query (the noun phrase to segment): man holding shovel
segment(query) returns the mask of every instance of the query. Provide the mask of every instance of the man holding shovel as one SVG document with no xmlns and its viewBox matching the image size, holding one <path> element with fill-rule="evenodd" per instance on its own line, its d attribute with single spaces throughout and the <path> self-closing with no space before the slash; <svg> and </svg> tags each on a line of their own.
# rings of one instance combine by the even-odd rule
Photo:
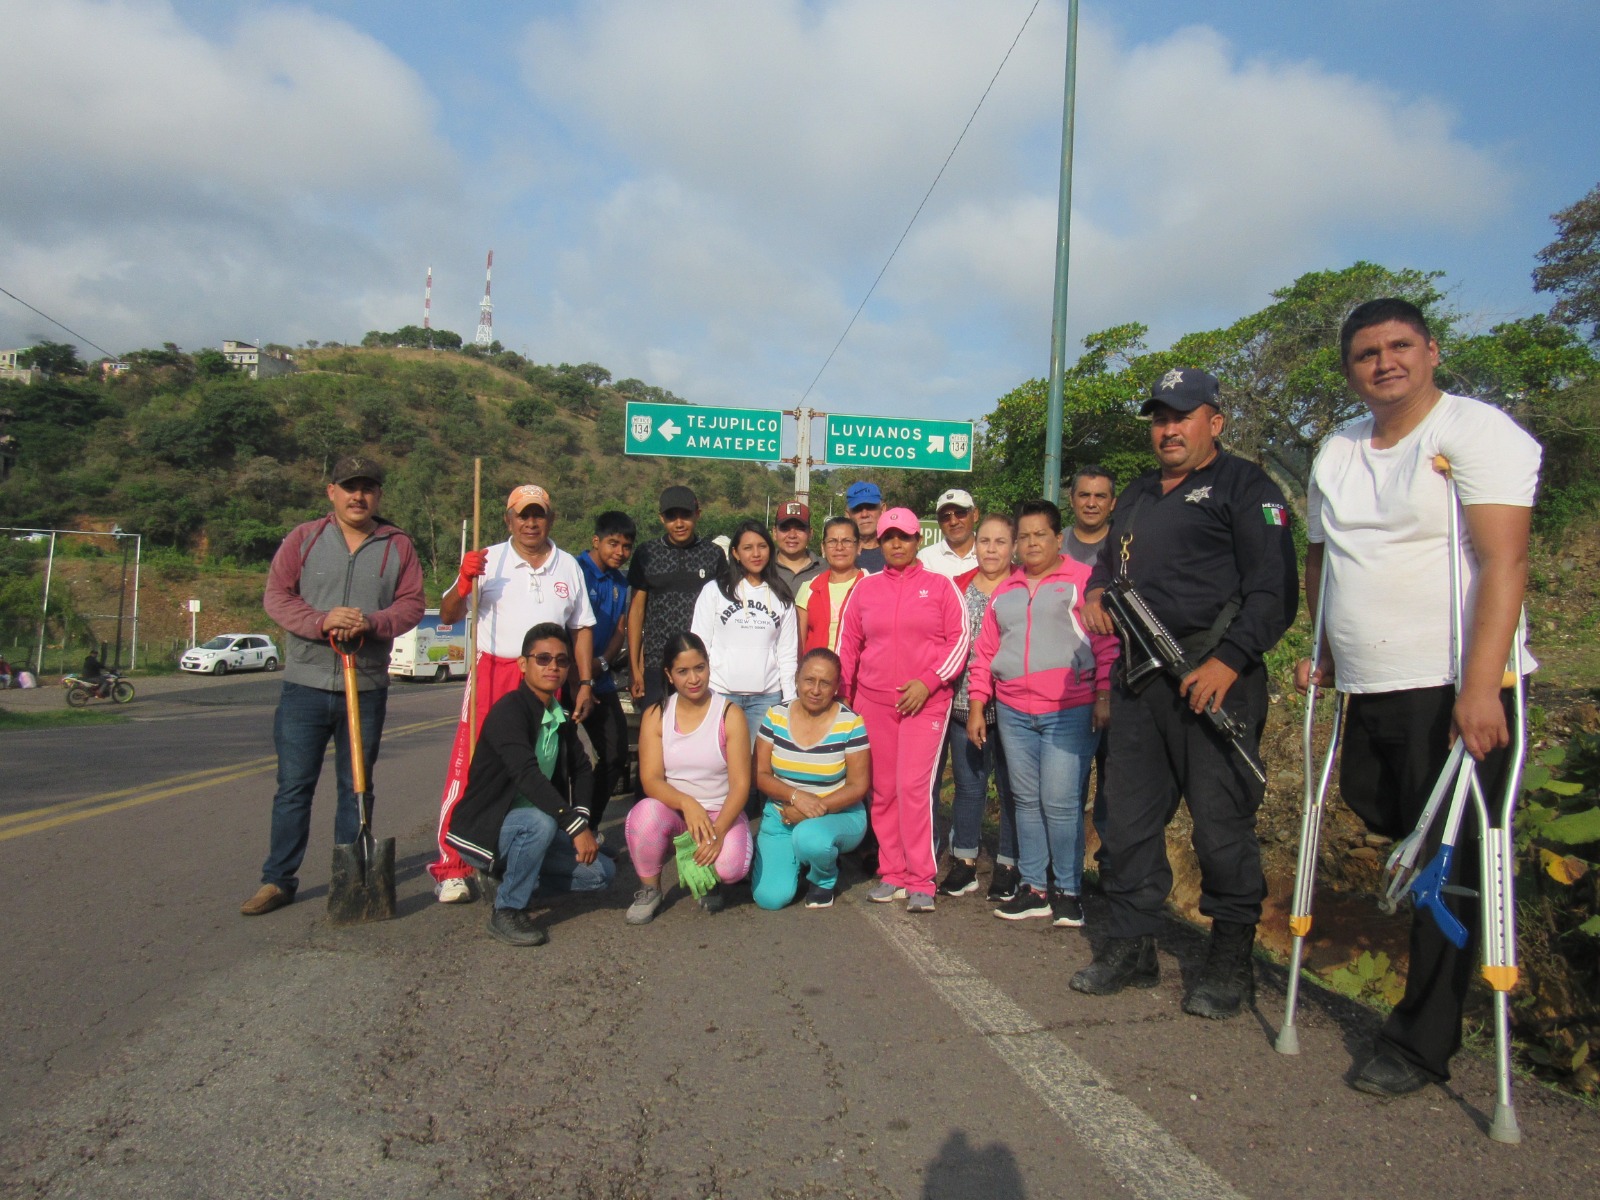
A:
<svg viewBox="0 0 1600 1200">
<path fill-rule="evenodd" d="M 274 557 L 264 599 L 265 610 L 287 633 L 284 681 L 274 723 L 278 786 L 272 809 L 269 854 L 263 867 L 261 888 L 240 908 L 244 916 L 264 915 L 293 902 L 298 883 L 296 875 L 308 842 L 312 801 L 329 738 L 335 741 L 338 796 L 335 821 L 335 844 L 353 844 L 360 822 L 351 766 L 343 669 L 329 637 L 359 643 L 355 657 L 362 743 L 369 777 L 378 753 L 386 706 L 389 658 L 393 639 L 418 625 L 425 603 L 422 569 L 409 536 L 378 515 L 384 474 L 373 459 L 358 455 L 337 461 L 327 491 L 332 513 L 291 530 Z"/>
</svg>

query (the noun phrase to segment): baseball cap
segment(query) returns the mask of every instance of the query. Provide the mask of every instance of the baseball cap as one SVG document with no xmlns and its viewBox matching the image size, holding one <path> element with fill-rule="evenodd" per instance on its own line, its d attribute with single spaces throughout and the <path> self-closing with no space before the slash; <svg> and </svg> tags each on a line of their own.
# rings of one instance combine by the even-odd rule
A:
<svg viewBox="0 0 1600 1200">
<path fill-rule="evenodd" d="M 509 494 L 506 506 L 508 512 L 520 513 L 530 505 L 536 505 L 542 508 L 548 516 L 553 510 L 553 505 L 548 492 L 538 485 L 526 484 L 517 487 Z"/>
<path fill-rule="evenodd" d="M 1166 372 L 1152 388 L 1150 396 L 1141 407 L 1141 415 L 1150 416 L 1157 406 L 1164 406 L 1181 413 L 1187 413 L 1206 403 L 1217 405 L 1220 388 L 1219 381 L 1207 372 L 1194 368 L 1174 368 Z"/>
<path fill-rule="evenodd" d="M 780 528 L 786 521 L 797 521 L 809 526 L 810 522 L 810 514 L 808 506 L 798 501 L 790 501 L 780 506 L 777 513 L 777 524 Z"/>
<path fill-rule="evenodd" d="M 384 470 L 377 461 L 367 456 L 356 455 L 342 457 L 335 463 L 331 476 L 331 481 L 336 484 L 343 484 L 353 479 L 362 478 L 370 479 L 381 487 L 384 481 Z"/>
<path fill-rule="evenodd" d="M 678 508 L 692 513 L 699 509 L 699 502 L 693 490 L 684 485 L 673 485 L 663 490 L 659 498 L 658 512 L 665 513 Z"/>
<path fill-rule="evenodd" d="M 968 491 L 953 488 L 946 491 L 939 497 L 935 507 L 935 512 L 950 506 L 969 510 L 976 507 L 975 501 Z"/>
<path fill-rule="evenodd" d="M 865 505 L 877 505 L 883 503 L 883 497 L 878 485 L 865 481 L 856 481 L 847 487 L 846 496 L 846 509 L 852 509 Z"/>
<path fill-rule="evenodd" d="M 913 537 L 921 538 L 921 522 L 909 508 L 897 507 L 886 510 L 878 520 L 877 533 L 880 538 L 889 531 L 897 531 Z"/>
</svg>

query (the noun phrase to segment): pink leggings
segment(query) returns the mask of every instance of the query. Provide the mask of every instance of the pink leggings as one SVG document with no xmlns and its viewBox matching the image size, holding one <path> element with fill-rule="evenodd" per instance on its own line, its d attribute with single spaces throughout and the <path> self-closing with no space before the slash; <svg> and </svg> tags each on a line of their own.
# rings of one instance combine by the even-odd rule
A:
<svg viewBox="0 0 1600 1200">
<path fill-rule="evenodd" d="M 635 803 L 626 820 L 625 833 L 630 856 L 637 874 L 642 878 L 658 877 L 665 864 L 675 858 L 674 838 L 688 829 L 681 814 L 654 798 L 646 796 Z M 747 818 L 742 812 L 724 837 L 722 848 L 713 865 L 720 880 L 725 883 L 733 883 L 744 878 L 750 869 L 754 849 Z M 707 807 L 708 814 L 714 821 L 721 810 Z"/>
</svg>

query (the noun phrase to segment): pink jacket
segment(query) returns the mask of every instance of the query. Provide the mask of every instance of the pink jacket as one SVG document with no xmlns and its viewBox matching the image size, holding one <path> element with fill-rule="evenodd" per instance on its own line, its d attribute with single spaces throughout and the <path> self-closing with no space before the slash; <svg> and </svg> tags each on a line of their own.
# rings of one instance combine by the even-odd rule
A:
<svg viewBox="0 0 1600 1200">
<path fill-rule="evenodd" d="M 1097 691 L 1109 691 L 1112 667 L 1121 649 L 1116 637 L 1088 633 L 1080 617 L 1091 568 L 1067 556 L 1041 582 L 1030 596 L 1026 577 L 1020 570 L 997 586 L 983 618 L 969 669 L 968 692 L 974 709 L 994 697 L 1012 709 L 1038 715 L 1093 703 Z"/>
<path fill-rule="evenodd" d="M 862 693 L 888 704 L 896 701 L 898 687 L 915 678 L 928 688 L 931 699 L 949 701 L 954 682 L 966 665 L 970 644 L 964 605 L 952 580 L 928 570 L 916 560 L 904 569 L 889 568 L 861 579 L 852 590 L 841 618 L 838 651 L 842 662 L 841 693 L 849 703 Z"/>
</svg>

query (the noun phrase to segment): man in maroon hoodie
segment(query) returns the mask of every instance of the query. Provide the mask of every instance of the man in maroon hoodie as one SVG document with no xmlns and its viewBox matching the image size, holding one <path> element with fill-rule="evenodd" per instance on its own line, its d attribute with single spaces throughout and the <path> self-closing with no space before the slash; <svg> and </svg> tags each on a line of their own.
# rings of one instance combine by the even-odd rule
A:
<svg viewBox="0 0 1600 1200">
<path fill-rule="evenodd" d="M 293 902 L 309 833 L 312 800 L 330 737 L 335 742 L 338 795 L 335 822 L 335 844 L 350 844 L 358 834 L 359 816 L 352 775 L 342 665 L 328 639 L 332 636 L 359 643 L 355 656 L 363 749 L 369 780 L 377 757 L 386 707 L 389 660 L 393 639 L 417 626 L 425 607 L 422 570 L 410 538 L 378 514 L 384 471 L 373 459 L 357 456 L 337 461 L 327 492 L 332 512 L 290 531 L 274 557 L 265 594 L 264 609 L 287 632 L 284 682 L 274 722 L 278 788 L 273 802 L 269 850 L 258 891 L 240 908 L 244 916 L 263 915 Z"/>
</svg>

